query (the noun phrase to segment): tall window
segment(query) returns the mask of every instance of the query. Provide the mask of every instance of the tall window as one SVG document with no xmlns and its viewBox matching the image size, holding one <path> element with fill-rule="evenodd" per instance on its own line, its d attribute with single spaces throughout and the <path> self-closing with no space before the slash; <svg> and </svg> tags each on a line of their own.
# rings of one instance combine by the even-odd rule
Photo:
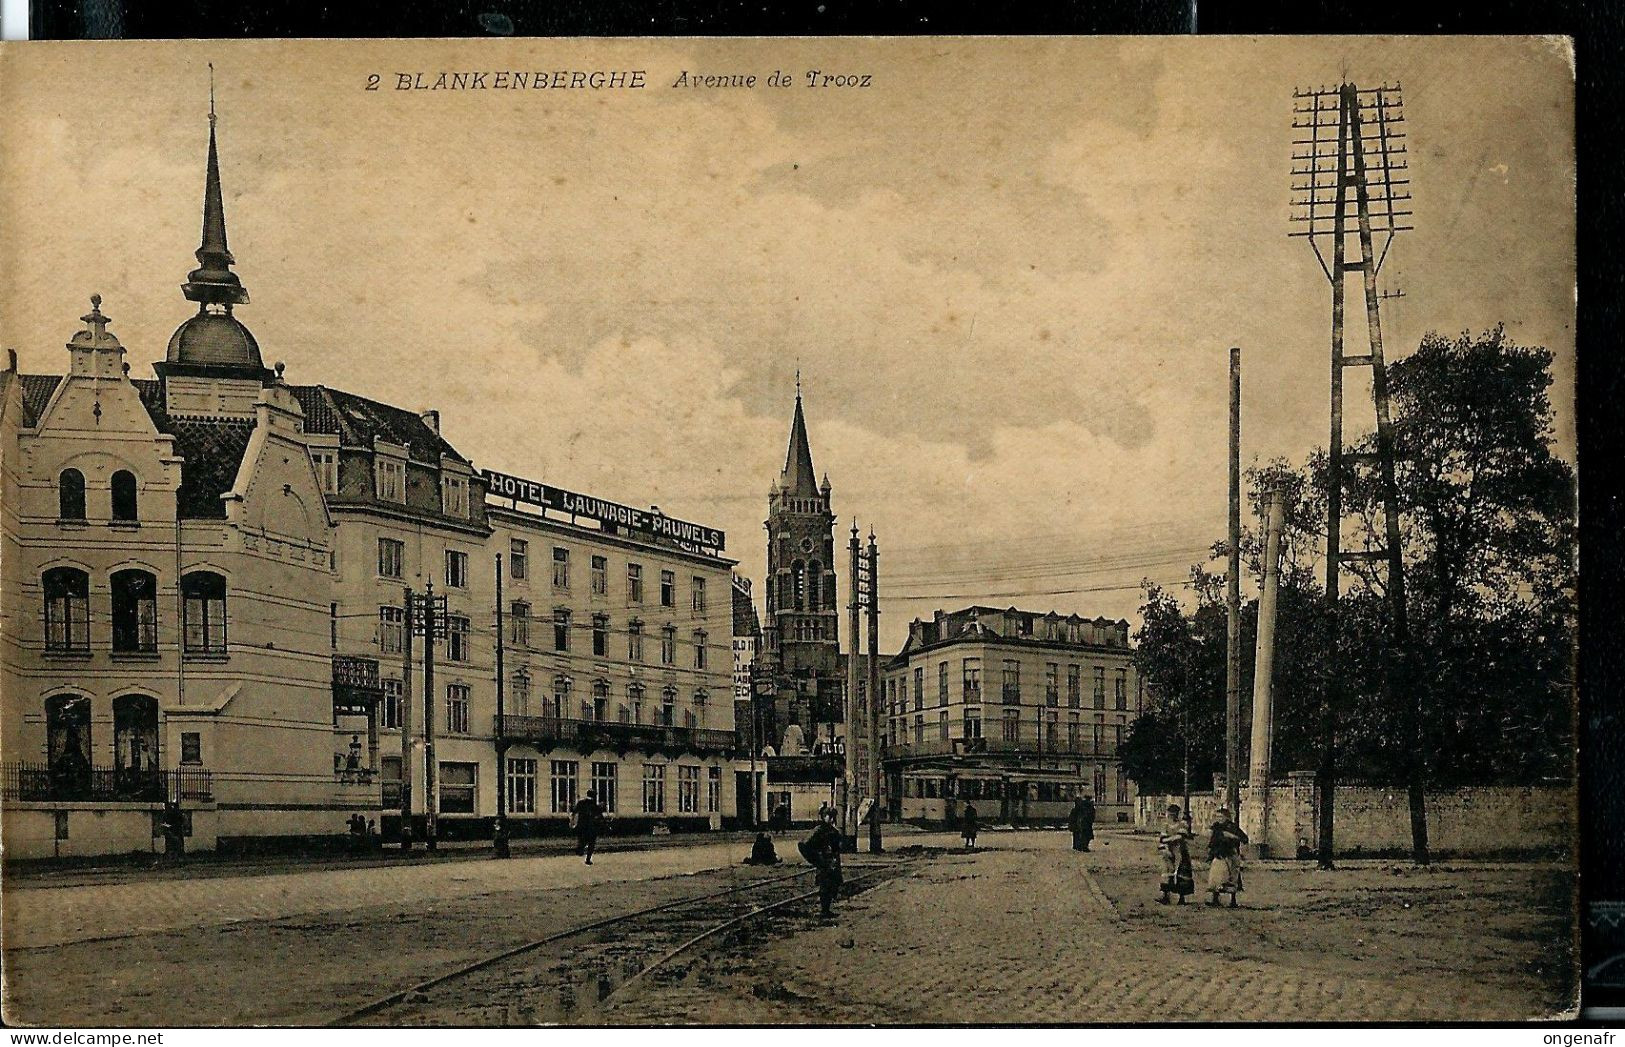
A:
<svg viewBox="0 0 1625 1047">
<path fill-rule="evenodd" d="M 454 662 L 467 662 L 470 657 L 470 621 L 466 616 L 456 615 L 447 615 L 447 660 Z"/>
<path fill-rule="evenodd" d="M 694 668 L 704 670 L 707 666 L 707 633 L 702 630 L 696 630 L 693 637 L 694 647 Z"/>
<path fill-rule="evenodd" d="M 443 510 L 446 515 L 457 517 L 467 517 L 469 513 L 468 484 L 466 478 L 448 475 L 443 478 Z"/>
<path fill-rule="evenodd" d="M 213 572 L 196 571 L 183 576 L 182 581 L 185 650 L 189 652 L 202 653 L 225 653 L 227 649 L 226 579 L 222 576 Z"/>
<path fill-rule="evenodd" d="M 509 640 L 513 645 L 523 648 L 529 646 L 529 626 L 531 607 L 528 602 L 516 601 L 511 604 L 509 624 Z"/>
<path fill-rule="evenodd" d="M 111 477 L 111 516 L 114 521 L 135 522 L 138 518 L 137 491 L 137 480 L 133 473 L 126 470 L 119 470 Z"/>
<path fill-rule="evenodd" d="M 578 800 L 578 783 L 579 765 L 578 761 L 552 760 L 550 770 L 550 809 L 553 813 L 570 814 Z"/>
<path fill-rule="evenodd" d="M 1014 660 L 1004 660 L 1002 664 L 1002 698 L 1005 703 L 1014 704 L 1020 704 L 1021 698 L 1020 663 Z"/>
<path fill-rule="evenodd" d="M 965 658 L 962 662 L 962 680 L 964 692 L 963 698 L 965 702 L 980 702 L 981 667 L 980 658 Z"/>
<path fill-rule="evenodd" d="M 1049 706 L 1059 706 L 1059 665 L 1055 663 L 1046 663 L 1045 672 L 1045 703 Z"/>
<path fill-rule="evenodd" d="M 662 703 L 660 713 L 660 725 L 669 727 L 674 725 L 676 699 L 677 695 L 676 688 L 668 686 L 662 690 Z"/>
<path fill-rule="evenodd" d="M 570 648 L 571 612 L 567 609 L 556 609 L 554 613 L 554 650 L 560 652 L 568 652 Z"/>
<path fill-rule="evenodd" d="M 132 569 L 114 573 L 111 578 L 112 602 L 113 651 L 153 653 L 157 651 L 157 619 L 156 578 L 148 572 Z"/>
<path fill-rule="evenodd" d="M 966 708 L 964 712 L 964 738 L 969 739 L 978 739 L 982 737 L 982 721 L 980 708 Z"/>
<path fill-rule="evenodd" d="M 446 699 L 446 728 L 449 734 L 468 734 L 470 727 L 470 686 L 454 683 L 447 686 Z"/>
<path fill-rule="evenodd" d="M 1099 709 L 1105 709 L 1105 679 L 1103 667 L 1097 666 L 1093 668 L 1094 688 L 1093 686 L 1094 708 Z"/>
<path fill-rule="evenodd" d="M 949 715 L 946 709 L 939 711 L 939 730 L 938 734 L 939 740 L 944 741 L 949 740 Z"/>
<path fill-rule="evenodd" d="M 1119 765 L 1116 770 L 1116 799 L 1118 804 L 1126 804 L 1130 802 L 1129 781 L 1123 767 Z"/>
<path fill-rule="evenodd" d="M 92 732 L 90 698 L 79 695 L 57 695 L 47 699 L 45 703 L 47 738 L 47 759 L 54 785 L 61 784 L 74 788 L 88 787 L 91 778 Z"/>
<path fill-rule="evenodd" d="M 1068 726 L 1067 743 L 1070 751 L 1077 752 L 1081 743 L 1081 734 L 1080 713 L 1068 713 Z"/>
<path fill-rule="evenodd" d="M 703 614 L 707 609 L 706 586 L 706 579 L 701 576 L 693 576 L 691 581 L 692 589 L 692 612 Z"/>
<path fill-rule="evenodd" d="M 923 667 L 916 667 L 913 672 L 913 687 L 914 707 L 915 711 L 920 711 L 923 707 Z"/>
<path fill-rule="evenodd" d="M 58 567 L 45 572 L 42 578 L 45 602 L 44 616 L 46 650 L 53 652 L 89 652 L 88 607 L 89 578 L 85 572 L 72 567 Z"/>
<path fill-rule="evenodd" d="M 1127 711 L 1127 668 L 1118 668 L 1116 672 L 1114 684 L 1115 688 L 1114 693 L 1115 709 L 1119 711 Z"/>
<path fill-rule="evenodd" d="M 511 578 L 515 580 L 526 580 L 528 568 L 528 541 L 520 539 L 510 539 L 509 564 Z"/>
<path fill-rule="evenodd" d="M 454 550 L 446 550 L 446 563 L 445 582 L 448 587 L 462 589 L 468 587 L 468 557 L 465 551 Z"/>
<path fill-rule="evenodd" d="M 599 555 L 593 555 L 590 559 L 590 577 L 592 594 L 596 596 L 607 596 L 608 587 L 607 578 L 607 558 Z"/>
<path fill-rule="evenodd" d="M 399 729 L 401 724 L 403 685 L 401 680 L 385 678 L 382 682 L 384 695 L 381 707 L 380 726 L 385 729 Z"/>
<path fill-rule="evenodd" d="M 916 715 L 914 719 L 914 728 L 913 732 L 914 742 L 915 746 L 922 746 L 924 741 L 925 723 L 923 715 Z"/>
<path fill-rule="evenodd" d="M 553 704 L 552 715 L 559 717 L 565 717 L 570 712 L 571 681 L 569 677 L 561 675 L 555 677 L 553 691 Z"/>
<path fill-rule="evenodd" d="M 641 663 L 644 657 L 643 648 L 643 626 L 641 621 L 634 619 L 628 622 L 627 630 L 628 648 L 628 661 L 635 663 Z"/>
<path fill-rule="evenodd" d="M 662 607 L 675 607 L 675 584 L 674 571 L 663 570 L 660 574 L 660 602 Z"/>
<path fill-rule="evenodd" d="M 676 631 L 675 627 L 669 625 L 662 628 L 661 637 L 661 663 L 667 665 L 675 665 L 675 651 L 676 647 L 675 640 Z"/>
<path fill-rule="evenodd" d="M 629 706 L 630 723 L 643 723 L 643 701 L 645 693 L 644 685 L 634 682 L 628 684 L 626 693 Z"/>
<path fill-rule="evenodd" d="M 1068 665 L 1067 676 L 1068 706 L 1072 708 L 1079 708 L 1081 704 L 1081 671 L 1079 665 Z"/>
<path fill-rule="evenodd" d="M 400 460 L 379 456 L 375 460 L 376 496 L 381 500 L 405 503 L 405 464 Z"/>
<path fill-rule="evenodd" d="M 713 814 L 721 812 L 721 804 L 722 771 L 720 767 L 712 766 L 708 768 L 707 783 L 707 794 L 706 811 Z"/>
<path fill-rule="evenodd" d="M 570 553 L 568 549 L 563 547 L 554 547 L 552 551 L 553 559 L 553 587 L 560 589 L 568 589 L 570 582 L 569 574 L 570 558 Z"/>
<path fill-rule="evenodd" d="M 593 681 L 592 688 L 592 720 L 599 722 L 606 722 L 609 718 L 609 682 L 601 679 Z"/>
<path fill-rule="evenodd" d="M 439 784 L 441 814 L 476 814 L 477 764 L 465 762 L 440 762 Z"/>
<path fill-rule="evenodd" d="M 529 758 L 519 758 L 509 757 L 507 761 L 506 801 L 508 814 L 536 814 L 537 786 L 537 760 Z"/>
<path fill-rule="evenodd" d="M 510 712 L 515 715 L 524 716 L 529 714 L 531 690 L 531 678 L 529 670 L 524 667 L 519 667 L 513 674 L 510 690 L 511 694 L 511 699 L 505 712 Z"/>
<path fill-rule="evenodd" d="M 1002 725 L 1002 741 L 1010 743 L 1019 742 L 1019 709 L 1007 708 L 1003 710 Z"/>
<path fill-rule="evenodd" d="M 665 794 L 666 764 L 647 764 L 643 764 L 643 793 L 642 797 L 643 813 L 665 813 Z"/>
<path fill-rule="evenodd" d="M 386 605 L 379 608 L 379 623 L 378 640 L 381 653 L 399 653 L 403 651 L 404 637 L 404 608 Z"/>
<path fill-rule="evenodd" d="M 638 604 L 643 603 L 643 578 L 641 565 L 636 563 L 628 563 L 627 568 L 627 598 L 629 603 Z"/>
<path fill-rule="evenodd" d="M 685 765 L 679 764 L 678 769 L 678 813 L 697 813 L 699 808 L 699 766 Z"/>
<path fill-rule="evenodd" d="M 939 663 L 938 682 L 938 706 L 948 706 L 949 700 L 948 680 L 949 674 L 949 664 L 945 661 Z"/>
<path fill-rule="evenodd" d="M 608 652 L 608 642 L 609 626 L 607 616 L 599 614 L 592 616 L 592 652 L 595 657 L 606 657 Z"/>
<path fill-rule="evenodd" d="M 127 772 L 149 772 L 157 768 L 159 711 L 157 699 L 146 695 L 131 694 L 117 697 L 113 701 L 114 724 L 114 765 L 117 770 Z"/>
<path fill-rule="evenodd" d="M 617 810 L 618 782 L 617 777 L 617 763 L 605 761 L 591 763 L 591 791 L 600 810 L 607 814 L 614 814 Z"/>
<path fill-rule="evenodd" d="M 330 450 L 311 450 L 310 455 L 323 494 L 336 494 L 338 490 L 338 451 Z"/>
<path fill-rule="evenodd" d="M 76 469 L 69 468 L 62 471 L 59 477 L 59 518 L 65 520 L 85 520 L 86 514 L 85 480 L 82 473 Z"/>
<path fill-rule="evenodd" d="M 404 569 L 404 543 L 395 539 L 380 537 L 378 541 L 378 574 L 382 577 L 398 579 L 403 577 Z"/>
<path fill-rule="evenodd" d="M 1098 754 L 1104 749 L 1104 734 L 1105 730 L 1104 717 L 1097 713 L 1093 727 L 1093 745 L 1094 751 Z"/>
</svg>

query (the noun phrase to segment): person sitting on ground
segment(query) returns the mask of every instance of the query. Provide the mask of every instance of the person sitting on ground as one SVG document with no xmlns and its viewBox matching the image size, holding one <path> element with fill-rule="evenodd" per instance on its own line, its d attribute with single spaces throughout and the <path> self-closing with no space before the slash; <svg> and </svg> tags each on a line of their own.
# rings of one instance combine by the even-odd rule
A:
<svg viewBox="0 0 1625 1047">
<path fill-rule="evenodd" d="M 776 853 L 771 837 L 766 832 L 760 832 L 756 837 L 751 854 L 746 860 L 745 864 L 769 866 L 780 864 L 780 860 Z"/>
</svg>

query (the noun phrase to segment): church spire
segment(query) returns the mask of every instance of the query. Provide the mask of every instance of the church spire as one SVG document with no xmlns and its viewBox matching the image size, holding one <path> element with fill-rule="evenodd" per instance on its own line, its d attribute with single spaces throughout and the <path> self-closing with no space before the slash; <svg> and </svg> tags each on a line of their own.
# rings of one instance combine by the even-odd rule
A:
<svg viewBox="0 0 1625 1047">
<path fill-rule="evenodd" d="M 225 306 L 229 310 L 231 305 L 248 303 L 249 298 L 238 276 L 229 269 L 235 263 L 227 244 L 216 136 L 217 115 L 215 109 L 213 81 L 213 67 L 210 63 L 209 143 L 207 159 L 201 242 L 195 254 L 200 267 L 190 273 L 183 287 L 184 297 L 205 307 L 212 304 Z"/>
<path fill-rule="evenodd" d="M 792 497 L 816 497 L 818 492 L 816 475 L 813 465 L 803 412 L 799 371 L 797 377 L 797 394 L 785 465 L 781 481 L 782 488 Z"/>
</svg>

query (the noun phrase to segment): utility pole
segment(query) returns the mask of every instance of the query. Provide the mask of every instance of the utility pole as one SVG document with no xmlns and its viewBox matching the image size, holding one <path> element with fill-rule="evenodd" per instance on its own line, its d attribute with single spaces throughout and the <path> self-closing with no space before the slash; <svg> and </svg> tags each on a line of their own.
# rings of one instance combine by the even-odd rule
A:
<svg viewBox="0 0 1625 1047">
<path fill-rule="evenodd" d="M 415 769 L 413 748 L 414 740 L 412 708 L 414 703 L 412 685 L 414 618 L 415 595 L 410 588 L 405 588 L 403 594 L 403 658 L 400 706 L 401 756 L 401 850 L 409 853 L 413 842 L 413 782 Z"/>
<path fill-rule="evenodd" d="M 848 671 L 846 685 L 847 700 L 846 707 L 847 737 L 844 792 L 842 812 L 843 836 L 850 835 L 855 844 L 857 834 L 858 780 L 857 739 L 862 721 L 859 694 L 861 665 L 860 620 L 860 547 L 858 526 L 854 519 L 849 544 L 850 576 Z"/>
<path fill-rule="evenodd" d="M 1229 461 L 1226 678 L 1226 803 L 1239 825 L 1239 782 L 1241 775 L 1241 675 L 1240 666 L 1241 624 L 1240 601 L 1240 504 L 1241 500 L 1240 433 L 1240 386 L 1241 352 L 1240 347 L 1231 347 L 1229 354 Z"/>
<path fill-rule="evenodd" d="M 435 596 L 431 579 L 421 600 L 422 612 L 420 620 L 425 639 L 424 656 L 424 700 L 425 710 L 424 737 L 426 798 L 425 803 L 426 827 L 426 846 L 431 852 L 437 850 L 438 771 L 435 752 L 435 700 L 434 683 L 435 643 L 444 628 L 443 620 L 446 596 Z"/>
<path fill-rule="evenodd" d="M 1279 490 L 1271 489 L 1266 496 L 1266 541 L 1263 584 L 1259 604 L 1255 664 L 1249 781 L 1252 795 L 1251 807 L 1256 811 L 1256 828 L 1252 835 L 1260 857 L 1265 856 L 1268 841 L 1271 758 L 1273 738 L 1273 715 L 1272 694 L 1274 647 L 1280 567 L 1280 549 L 1284 512 L 1283 496 Z"/>
<path fill-rule="evenodd" d="M 507 744 L 505 734 L 504 711 L 504 668 L 503 559 L 500 553 L 495 556 L 496 631 L 495 649 L 496 716 L 495 721 L 496 785 L 496 811 L 493 827 L 493 851 L 496 858 L 508 858 L 510 853 L 505 814 L 505 771 Z"/>
<path fill-rule="evenodd" d="M 1322 760 L 1317 780 L 1320 805 L 1319 864 L 1331 869 L 1334 838 L 1337 709 L 1341 701 L 1339 601 L 1340 572 L 1345 562 L 1386 563 L 1389 641 L 1384 652 L 1383 693 L 1390 710 L 1404 694 L 1403 727 L 1409 749 L 1408 787 L 1415 861 L 1428 862 L 1420 692 L 1410 685 L 1410 649 L 1387 382 L 1380 321 L 1377 275 L 1397 232 L 1410 230 L 1408 163 L 1399 86 L 1361 90 L 1350 82 L 1333 87 L 1295 91 L 1293 128 L 1310 136 L 1293 140 L 1292 222 L 1305 224 L 1289 235 L 1307 237 L 1332 288 L 1331 392 L 1326 573 L 1327 648 L 1322 706 Z M 1386 549 L 1341 550 L 1342 497 L 1350 462 L 1377 465 L 1384 511 Z M 1343 368 L 1371 366 L 1377 449 L 1374 453 L 1346 451 L 1343 444 Z M 1345 278 L 1352 273 L 1362 274 L 1368 325 L 1369 353 L 1349 355 L 1344 352 Z M 1359 259 L 1347 262 L 1347 237 L 1358 235 Z M 1331 238 L 1333 262 L 1328 268 L 1320 241 Z M 1349 189 L 1353 191 L 1355 229 L 1349 229 Z M 1374 126 L 1368 139 L 1364 123 L 1368 118 Z M 1385 238 L 1379 252 L 1375 237 Z"/>
<path fill-rule="evenodd" d="M 881 792 L 880 695 L 878 580 L 878 548 L 872 528 L 868 540 L 868 576 L 867 599 L 868 623 L 868 732 L 870 756 L 869 773 L 870 795 L 872 802 L 869 836 L 869 849 L 871 853 L 881 853 L 883 849 L 881 825 L 881 810 L 879 802 Z"/>
</svg>

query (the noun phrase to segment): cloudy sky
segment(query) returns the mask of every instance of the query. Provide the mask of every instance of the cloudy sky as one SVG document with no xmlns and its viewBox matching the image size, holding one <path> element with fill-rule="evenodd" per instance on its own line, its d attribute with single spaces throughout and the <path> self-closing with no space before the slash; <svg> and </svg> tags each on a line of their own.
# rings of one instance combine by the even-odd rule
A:
<svg viewBox="0 0 1625 1047">
<path fill-rule="evenodd" d="M 1244 347 L 1244 456 L 1301 456 L 1326 440 L 1329 286 L 1305 243 L 1287 236 L 1291 90 L 1300 84 L 1403 83 L 1417 230 L 1400 236 L 1383 270 L 1388 355 L 1401 356 L 1428 330 L 1507 329 L 1558 354 L 1559 445 L 1572 457 L 1573 301 L 1572 79 L 1566 47 L 1548 39 L 1058 40 L 275 42 L 8 45 L 4 53 L 0 337 L 30 371 L 59 371 L 90 292 L 100 292 L 139 377 L 191 310 L 178 291 L 196 248 L 207 131 L 208 62 L 215 63 L 230 247 L 254 302 L 238 313 L 293 382 L 326 384 L 443 416 L 446 435 L 479 465 L 723 527 L 743 573 L 761 578 L 766 490 L 781 467 L 799 365 L 817 469 L 829 474 L 843 531 L 855 516 L 882 544 L 883 642 L 897 644 L 908 618 L 975 601 L 1132 618 L 1141 576 L 1176 582 L 1224 527 L 1227 347 Z M 395 73 L 507 69 L 646 69 L 644 91 L 396 92 Z M 769 73 L 815 69 L 871 75 L 868 89 L 767 88 Z M 682 71 L 759 76 L 754 90 L 672 87 Z"/>
</svg>

